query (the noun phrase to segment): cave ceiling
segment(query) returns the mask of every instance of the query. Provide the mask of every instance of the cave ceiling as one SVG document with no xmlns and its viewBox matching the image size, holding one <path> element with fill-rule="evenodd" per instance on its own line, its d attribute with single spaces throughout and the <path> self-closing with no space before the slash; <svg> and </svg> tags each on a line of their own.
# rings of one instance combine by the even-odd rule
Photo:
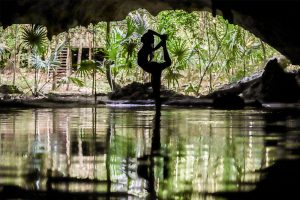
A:
<svg viewBox="0 0 300 200">
<path fill-rule="evenodd" d="M 296 0 L 0 0 L 0 25 L 5 27 L 14 24 L 42 24 L 48 27 L 49 35 L 56 34 L 78 25 L 87 25 L 91 23 L 96 23 L 100 21 L 112 21 L 124 19 L 128 13 L 139 8 L 146 8 L 151 14 L 155 15 L 161 11 L 166 10 L 182 9 L 188 11 L 207 10 L 213 13 L 222 15 L 232 23 L 240 25 L 254 34 L 272 46 L 288 58 L 290 59 L 293 64 L 300 64 L 300 35 L 297 27 L 300 21 L 300 1 Z"/>
</svg>

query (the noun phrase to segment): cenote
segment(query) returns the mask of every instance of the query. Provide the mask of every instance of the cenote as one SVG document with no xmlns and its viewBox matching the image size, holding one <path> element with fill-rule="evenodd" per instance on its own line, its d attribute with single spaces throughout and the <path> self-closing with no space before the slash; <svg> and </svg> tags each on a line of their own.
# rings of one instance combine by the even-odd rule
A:
<svg viewBox="0 0 300 200">
<path fill-rule="evenodd" d="M 123 199 L 206 200 L 252 200 L 299 199 L 300 161 L 300 48 L 299 33 L 294 29 L 300 20 L 298 1 L 218 0 L 113 0 L 43 0 L 0 0 L 0 200 L 69 200 Z"/>
<path fill-rule="evenodd" d="M 299 120 L 300 116 L 298 110 L 255 110 L 251 109 L 235 110 L 225 110 L 190 108 L 181 108 L 163 107 L 160 113 L 151 107 L 103 107 L 61 109 L 57 108 L 43 109 L 1 109 L 0 116 L 0 129 L 1 137 L 0 141 L 1 169 L 0 179 L 1 199 L 100 199 L 104 198 L 121 199 L 144 199 L 148 198 L 171 199 L 224 199 L 250 193 L 254 194 L 268 177 L 269 169 L 281 160 L 288 162 L 298 162 L 299 152 Z M 274 174 L 280 175 L 286 171 L 280 171 Z M 278 182 L 285 180 L 278 178 Z M 273 185 L 277 184 L 276 180 Z"/>
</svg>

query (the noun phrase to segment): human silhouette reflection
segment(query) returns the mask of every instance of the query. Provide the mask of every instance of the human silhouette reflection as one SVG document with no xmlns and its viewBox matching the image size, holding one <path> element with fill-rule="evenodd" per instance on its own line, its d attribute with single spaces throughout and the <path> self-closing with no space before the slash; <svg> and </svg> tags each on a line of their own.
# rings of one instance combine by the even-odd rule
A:
<svg viewBox="0 0 300 200">
<path fill-rule="evenodd" d="M 161 117 L 161 104 L 157 104 L 156 106 L 155 115 L 153 121 L 153 133 L 151 143 L 151 148 L 150 155 L 146 155 L 138 159 L 140 162 L 137 169 L 138 173 L 139 176 L 147 180 L 148 182 L 147 188 L 146 188 L 149 193 L 149 199 L 157 199 L 157 196 L 155 188 L 155 173 L 154 175 L 155 167 L 155 158 L 161 157 L 165 158 L 163 160 L 163 179 L 167 179 L 169 174 L 168 163 L 169 165 L 169 160 L 168 156 L 162 154 L 161 151 L 160 131 L 161 123 L 160 125 Z"/>
<path fill-rule="evenodd" d="M 144 44 L 138 53 L 138 65 L 145 71 L 151 74 L 151 83 L 153 91 L 154 98 L 157 103 L 161 101 L 160 99 L 160 95 L 161 75 L 163 70 L 171 65 L 171 61 L 166 45 L 167 35 L 163 35 L 159 34 L 152 30 L 149 30 L 142 36 L 141 41 Z M 163 48 L 164 62 L 161 62 L 161 63 L 153 61 L 154 56 L 154 52 L 160 48 L 161 47 Z M 154 35 L 159 36 L 161 40 L 159 44 L 155 47 L 154 46 Z"/>
</svg>

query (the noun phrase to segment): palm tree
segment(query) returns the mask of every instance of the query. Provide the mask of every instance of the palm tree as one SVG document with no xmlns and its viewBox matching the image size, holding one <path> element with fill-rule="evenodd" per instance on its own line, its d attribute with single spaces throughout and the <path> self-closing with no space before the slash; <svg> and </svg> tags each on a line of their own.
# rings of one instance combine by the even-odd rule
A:
<svg viewBox="0 0 300 200">
<path fill-rule="evenodd" d="M 28 61 L 28 68 L 31 68 L 31 63 L 32 57 L 36 56 L 31 54 L 35 54 L 38 55 L 42 54 L 46 45 L 47 41 L 47 32 L 46 28 L 40 25 L 30 25 L 25 27 L 22 30 L 22 40 L 25 47 L 28 47 L 28 52 L 29 56 Z M 33 96 L 38 96 L 38 70 L 40 70 L 36 67 L 34 67 L 35 73 Z"/>
<path fill-rule="evenodd" d="M 168 43 L 169 50 L 172 57 L 173 61 L 172 67 L 167 70 L 167 73 L 165 77 L 167 79 L 168 83 L 168 88 L 171 82 L 173 83 L 173 87 L 175 86 L 175 82 L 176 82 L 178 87 L 179 85 L 178 79 L 182 76 L 180 72 L 181 71 L 187 68 L 188 65 L 192 54 L 187 45 L 187 41 L 183 39 L 179 38 L 173 38 L 173 40 L 170 40 Z"/>
<path fill-rule="evenodd" d="M 58 54 L 62 51 L 65 46 L 65 42 L 60 43 L 62 44 L 57 45 L 57 46 L 53 52 L 51 53 L 49 57 L 44 58 L 41 56 L 37 54 L 33 54 L 31 58 L 32 66 L 37 70 L 47 70 L 49 73 L 50 69 L 54 70 L 61 65 L 61 63 L 58 58 Z M 41 92 L 45 86 L 46 84 L 50 82 L 50 80 L 47 80 L 39 89 L 37 86 L 36 91 L 37 94 Z M 36 85 L 40 84 L 38 80 Z"/>
</svg>

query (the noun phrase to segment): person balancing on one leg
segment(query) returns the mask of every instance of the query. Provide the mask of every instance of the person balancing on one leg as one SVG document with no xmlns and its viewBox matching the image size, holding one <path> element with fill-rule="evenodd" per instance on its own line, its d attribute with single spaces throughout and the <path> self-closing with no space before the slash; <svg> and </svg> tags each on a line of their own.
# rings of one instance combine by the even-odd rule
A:
<svg viewBox="0 0 300 200">
<path fill-rule="evenodd" d="M 151 74 L 151 81 L 154 97 L 156 104 L 161 102 L 160 101 L 160 95 L 161 75 L 163 70 L 171 65 L 171 60 L 168 53 L 166 45 L 167 35 L 163 35 L 159 34 L 152 30 L 148 30 L 141 38 L 141 41 L 143 44 L 142 48 L 139 50 L 138 55 L 138 65 L 145 71 Z M 160 48 L 161 46 L 163 49 L 164 58 L 164 62 L 159 63 L 157 62 L 152 61 L 152 60 L 154 56 L 154 51 L 155 51 Z M 155 48 L 154 45 L 154 35 L 159 36 L 161 40 L 161 41 Z"/>
</svg>

